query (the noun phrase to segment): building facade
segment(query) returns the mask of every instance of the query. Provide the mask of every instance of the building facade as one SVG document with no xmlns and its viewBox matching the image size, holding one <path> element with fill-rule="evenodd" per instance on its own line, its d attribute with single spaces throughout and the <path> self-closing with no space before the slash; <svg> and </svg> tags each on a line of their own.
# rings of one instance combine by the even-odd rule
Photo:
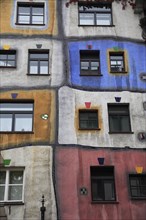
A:
<svg viewBox="0 0 146 220">
<path fill-rule="evenodd" d="M 0 85 L 1 89 L 0 96 L 0 219 L 5 220 L 43 220 L 40 209 L 42 205 L 42 196 L 45 196 L 45 220 L 144 220 L 146 215 L 146 88 L 146 62 L 145 27 L 146 6 L 144 1 L 137 0 L 130 3 L 118 0 L 92 0 L 73 1 L 63 0 L 0 0 L 0 25 L 1 29 L 0 36 Z"/>
</svg>

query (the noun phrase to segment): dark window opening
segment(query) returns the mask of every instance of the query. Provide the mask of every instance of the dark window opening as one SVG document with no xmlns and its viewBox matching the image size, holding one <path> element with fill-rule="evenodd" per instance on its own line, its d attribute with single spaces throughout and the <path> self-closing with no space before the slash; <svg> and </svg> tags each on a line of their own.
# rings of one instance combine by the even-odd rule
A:
<svg viewBox="0 0 146 220">
<path fill-rule="evenodd" d="M 121 72 L 125 72 L 125 68 L 124 57 L 124 53 L 110 52 L 110 71 L 113 72 L 117 73 Z"/>
<path fill-rule="evenodd" d="M 79 110 L 79 128 L 82 129 L 88 129 L 86 130 L 90 129 L 88 130 L 92 129 L 90 130 L 94 129 L 98 129 L 98 111 L 96 110 Z"/>
<path fill-rule="evenodd" d="M 146 174 L 130 174 L 129 177 L 130 190 L 131 198 L 134 199 L 146 199 Z"/>
<path fill-rule="evenodd" d="M 0 67 L 4 67 L 9 68 L 16 67 L 16 50 L 0 50 Z"/>
</svg>

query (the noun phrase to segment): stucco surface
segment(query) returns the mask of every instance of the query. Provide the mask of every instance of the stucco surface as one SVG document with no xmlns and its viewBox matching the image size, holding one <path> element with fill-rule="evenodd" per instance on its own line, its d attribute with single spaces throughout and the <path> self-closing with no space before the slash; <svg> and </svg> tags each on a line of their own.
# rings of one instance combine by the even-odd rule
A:
<svg viewBox="0 0 146 220">
<path fill-rule="evenodd" d="M 135 93 L 123 91 L 124 92 L 94 92 L 84 91 L 68 88 L 70 87 L 62 87 L 59 91 L 59 144 L 78 144 L 90 146 L 101 147 L 123 147 L 128 146 L 132 148 L 146 148 L 146 142 L 140 142 L 137 137 L 138 133 L 142 131 L 146 133 L 146 112 L 143 107 L 143 102 L 146 101 L 146 93 Z M 129 103 L 130 118 L 131 124 L 131 131 L 135 133 L 123 134 L 109 134 L 108 114 L 107 103 L 116 103 L 115 97 L 121 97 L 121 103 Z M 86 109 L 85 102 L 91 102 L 91 109 L 99 109 L 99 122 L 100 130 L 79 130 L 79 118 L 78 113 L 79 109 Z"/>
<path fill-rule="evenodd" d="M 52 146 L 25 146 L 25 147 L 17 149 L 6 150 L 2 151 L 2 155 L 4 159 L 11 159 L 10 167 L 24 167 L 25 176 L 24 177 L 24 205 L 6 205 L 5 208 L 8 220 L 40 220 L 40 216 L 41 198 L 44 193 L 45 199 L 45 204 L 46 208 L 45 219 L 50 220 L 50 219 L 55 220 L 57 219 L 56 214 L 56 206 L 54 193 L 54 189 L 52 179 Z"/>
<path fill-rule="evenodd" d="M 35 143 L 43 143 L 47 142 L 51 143 L 54 142 L 55 134 L 55 115 L 56 117 L 55 108 L 55 91 L 51 90 L 45 90 L 41 89 L 43 90 L 32 90 L 28 91 L 18 90 L 14 90 L 6 92 L 1 92 L 0 95 L 0 99 L 3 100 L 11 100 L 15 102 L 15 100 L 19 101 L 28 100 L 34 100 L 34 114 L 33 125 L 33 129 L 32 133 L 20 133 L 1 133 L 0 136 L 0 147 L 2 148 L 6 148 L 14 145 L 15 147 L 19 145 L 23 145 Z M 48 120 L 43 120 L 40 116 L 44 114 L 48 114 Z M 12 93 L 16 93 L 18 94 L 16 99 L 12 99 L 11 95 Z"/>
<path fill-rule="evenodd" d="M 131 200 L 129 190 L 129 186 L 128 177 L 129 173 L 136 173 L 135 168 L 137 166 L 143 166 L 143 172 L 146 173 L 146 153 L 142 151 L 138 150 L 124 150 L 120 149 L 115 151 L 110 149 L 81 149 L 69 146 L 71 147 L 58 147 L 56 151 L 55 159 L 56 175 L 56 179 L 57 199 L 59 206 L 59 214 L 61 219 L 66 220 L 96 220 L 94 219 L 103 220 L 144 220 L 146 215 L 146 203 L 142 200 Z M 104 204 L 98 203 L 93 204 L 91 198 L 90 166 L 99 166 L 97 158 L 100 157 L 104 157 L 105 161 L 104 166 L 114 166 L 115 172 L 115 179 L 116 197 L 117 203 L 108 203 Z M 87 195 L 81 195 L 79 190 L 84 186 L 87 190 Z"/>
</svg>

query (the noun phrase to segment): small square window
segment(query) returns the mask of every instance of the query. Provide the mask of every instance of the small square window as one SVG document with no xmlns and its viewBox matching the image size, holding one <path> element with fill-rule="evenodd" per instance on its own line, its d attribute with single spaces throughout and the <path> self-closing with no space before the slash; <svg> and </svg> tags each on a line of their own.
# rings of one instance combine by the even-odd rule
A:
<svg viewBox="0 0 146 220">
<path fill-rule="evenodd" d="M 96 110 L 79 110 L 79 129 L 86 130 L 94 130 L 98 129 L 98 111 Z"/>
<path fill-rule="evenodd" d="M 1 170 L 0 173 L 0 202 L 4 202 L 11 201 L 11 202 L 18 201 L 22 201 L 23 199 L 23 195 L 24 177 L 24 170 L 16 169 L 14 170 Z"/>
<path fill-rule="evenodd" d="M 0 68 L 16 68 L 16 51 L 14 50 L 0 50 Z"/>
<path fill-rule="evenodd" d="M 40 75 L 48 75 L 49 73 L 49 50 L 29 50 L 29 60 L 28 64 L 29 64 L 28 70 L 29 68 L 29 73 L 27 74 Z"/>
<path fill-rule="evenodd" d="M 2 102 L 0 104 L 0 132 L 32 132 L 33 122 L 33 101 L 26 103 L 20 103 Z"/>
<path fill-rule="evenodd" d="M 115 188 L 114 171 L 114 167 L 102 167 L 92 166 L 90 167 L 91 183 L 91 187 L 92 201 L 95 202 L 108 202 L 115 201 L 116 199 Z"/>
<path fill-rule="evenodd" d="M 111 26 L 112 24 L 112 6 L 109 2 L 108 4 L 106 3 L 101 4 L 97 3 L 89 2 L 88 3 L 82 2 L 81 4 L 81 1 L 78 5 L 79 15 L 79 25 L 85 26 L 83 25 L 94 26 Z"/>
<path fill-rule="evenodd" d="M 146 174 L 130 174 L 129 177 L 130 190 L 131 198 L 134 199 L 146 199 Z"/>
<path fill-rule="evenodd" d="M 83 76 L 93 76 L 100 75 L 100 62 L 99 51 L 97 50 L 80 50 L 80 75 Z"/>
<path fill-rule="evenodd" d="M 130 120 L 129 109 L 129 104 L 108 104 L 109 123 L 109 128 L 110 132 L 121 133 L 131 132 Z"/>
<path fill-rule="evenodd" d="M 19 2 L 17 6 L 17 24 L 26 25 L 44 25 L 44 3 L 37 3 L 21 2 L 21 3 Z"/>
<path fill-rule="evenodd" d="M 125 63 L 125 57 L 124 52 L 111 52 L 109 53 L 110 61 L 110 72 L 115 73 L 124 73 L 126 72 Z"/>
</svg>

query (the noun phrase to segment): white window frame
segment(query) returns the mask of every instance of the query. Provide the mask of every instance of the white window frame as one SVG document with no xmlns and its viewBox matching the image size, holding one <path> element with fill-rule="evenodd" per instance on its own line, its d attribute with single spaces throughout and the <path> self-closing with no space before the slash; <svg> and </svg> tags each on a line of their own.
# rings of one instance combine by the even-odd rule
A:
<svg viewBox="0 0 146 220">
<path fill-rule="evenodd" d="M 17 168 L 13 169 L 1 169 L 2 173 L 3 171 L 6 172 L 6 179 L 5 184 L 0 184 L 0 186 L 5 186 L 4 195 L 4 199 L 2 200 L 0 200 L 0 203 L 11 202 L 11 203 L 16 202 L 24 202 L 24 192 L 25 176 L 25 172 L 24 168 Z M 9 200 L 8 197 L 9 187 L 13 185 L 22 185 L 22 199 L 20 200 Z M 10 184 L 9 182 L 10 172 L 14 172 L 17 171 L 22 171 L 23 173 L 23 183 L 21 184 Z"/>
</svg>

